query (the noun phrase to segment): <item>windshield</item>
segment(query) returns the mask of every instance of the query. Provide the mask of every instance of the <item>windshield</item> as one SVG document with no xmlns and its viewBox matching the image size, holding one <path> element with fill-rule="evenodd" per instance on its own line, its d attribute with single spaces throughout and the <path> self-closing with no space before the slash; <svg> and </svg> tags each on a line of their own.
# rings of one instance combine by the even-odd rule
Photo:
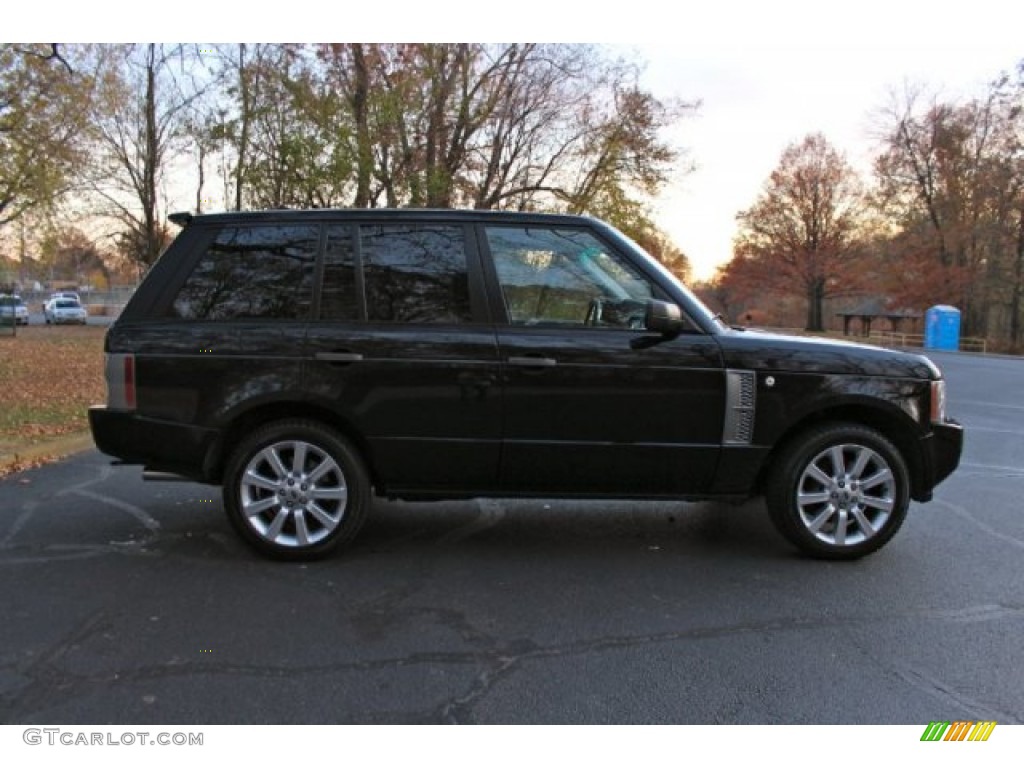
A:
<svg viewBox="0 0 1024 768">
<path fill-rule="evenodd" d="M 721 317 L 713 312 L 675 275 L 634 240 L 617 229 L 612 228 L 617 235 L 638 251 L 647 257 L 650 261 L 661 274 L 671 280 L 675 285 L 687 298 L 691 303 L 693 310 L 698 313 L 707 321 L 720 330 L 726 330 L 730 327 Z"/>
</svg>

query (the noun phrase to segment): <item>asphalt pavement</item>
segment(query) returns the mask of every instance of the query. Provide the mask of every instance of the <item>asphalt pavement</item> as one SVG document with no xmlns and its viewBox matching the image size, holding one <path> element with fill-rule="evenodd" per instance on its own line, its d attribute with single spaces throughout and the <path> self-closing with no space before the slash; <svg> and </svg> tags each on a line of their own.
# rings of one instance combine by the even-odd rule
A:
<svg viewBox="0 0 1024 768">
<path fill-rule="evenodd" d="M 824 563 L 800 558 L 771 528 L 760 500 L 743 504 L 597 503 L 498 500 L 419 504 L 381 502 L 352 549 L 312 565 L 271 562 L 251 553 L 228 527 L 217 488 L 185 483 L 142 483 L 139 468 L 114 467 L 96 451 L 0 480 L 0 722 L 7 723 L 851 723 L 914 724 L 961 719 L 1024 723 L 1024 513 L 1024 360 L 936 353 L 949 379 L 949 411 L 968 427 L 963 465 L 928 504 L 915 504 L 901 533 L 879 553 L 855 563 Z"/>
</svg>

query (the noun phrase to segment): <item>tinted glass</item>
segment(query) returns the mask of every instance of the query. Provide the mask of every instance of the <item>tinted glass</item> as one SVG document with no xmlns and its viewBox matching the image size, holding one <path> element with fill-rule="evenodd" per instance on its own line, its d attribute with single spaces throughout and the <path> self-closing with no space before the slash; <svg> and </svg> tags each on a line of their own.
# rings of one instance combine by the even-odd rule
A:
<svg viewBox="0 0 1024 768">
<path fill-rule="evenodd" d="M 308 317 L 311 303 L 315 256 L 318 245 L 319 231 L 317 226 L 235 226 L 223 229 L 198 262 L 173 303 L 173 314 L 180 318 L 194 320 L 257 319 L 302 319 Z"/>
<path fill-rule="evenodd" d="M 355 267 L 353 247 L 353 228 L 348 226 L 329 226 L 327 234 L 327 241 L 325 253 L 325 264 L 320 313 L 321 319 L 349 321 L 358 319 L 358 303 L 355 278 Z"/>
<path fill-rule="evenodd" d="M 488 227 L 487 236 L 511 323 L 528 325 L 584 325 L 596 327 L 643 328 L 647 300 L 655 296 L 651 284 L 635 267 L 586 231 L 550 229 L 537 227 Z"/>
<path fill-rule="evenodd" d="M 365 279 L 368 319 L 372 321 L 431 323 L 467 322 L 471 320 L 468 280 L 463 228 L 459 226 L 427 225 L 381 225 L 361 227 L 361 253 Z"/>
</svg>

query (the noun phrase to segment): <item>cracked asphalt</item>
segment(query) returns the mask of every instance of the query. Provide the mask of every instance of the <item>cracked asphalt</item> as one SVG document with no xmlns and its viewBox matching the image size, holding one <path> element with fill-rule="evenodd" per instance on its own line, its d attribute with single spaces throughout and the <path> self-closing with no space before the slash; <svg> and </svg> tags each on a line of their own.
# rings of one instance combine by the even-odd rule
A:
<svg viewBox="0 0 1024 768">
<path fill-rule="evenodd" d="M 0 481 L 0 722 L 9 724 L 372 723 L 839 723 L 923 724 L 938 718 L 1024 723 L 1024 402 L 1024 360 L 935 354 L 950 382 L 950 412 L 969 428 L 963 464 L 928 505 L 915 505 L 901 533 L 881 552 L 857 563 L 820 563 L 795 556 L 767 522 L 763 504 L 580 503 L 496 500 L 424 504 L 380 503 L 352 549 L 313 565 L 278 563 L 258 558 L 234 536 L 224 515 L 218 489 L 183 483 L 142 483 L 139 468 L 113 467 L 95 451 Z"/>
</svg>

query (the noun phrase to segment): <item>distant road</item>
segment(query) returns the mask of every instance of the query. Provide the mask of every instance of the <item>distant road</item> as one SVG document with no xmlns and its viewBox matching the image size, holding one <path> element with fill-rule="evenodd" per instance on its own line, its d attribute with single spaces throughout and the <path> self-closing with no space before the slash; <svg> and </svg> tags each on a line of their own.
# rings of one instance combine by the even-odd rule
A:
<svg viewBox="0 0 1024 768">
<path fill-rule="evenodd" d="M 113 316 L 89 316 L 87 320 L 87 325 L 108 326 L 117 318 Z M 41 311 L 30 311 L 29 320 L 29 325 L 45 325 L 45 317 Z"/>
</svg>

